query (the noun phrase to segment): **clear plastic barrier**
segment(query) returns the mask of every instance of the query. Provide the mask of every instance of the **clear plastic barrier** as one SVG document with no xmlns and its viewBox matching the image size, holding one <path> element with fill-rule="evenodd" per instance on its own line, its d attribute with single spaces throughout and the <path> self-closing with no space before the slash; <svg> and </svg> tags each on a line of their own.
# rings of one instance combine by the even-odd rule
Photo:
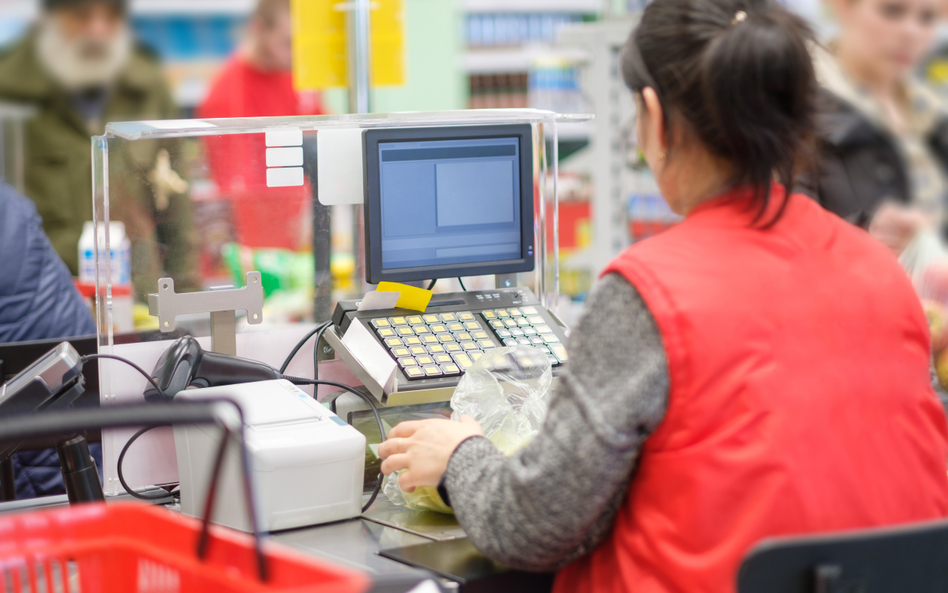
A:
<svg viewBox="0 0 948 593">
<path fill-rule="evenodd" d="M 554 311 L 558 300 L 556 123 L 589 120 L 592 116 L 566 116 L 547 111 L 515 109 L 298 117 L 110 122 L 104 135 L 92 137 L 94 220 L 80 241 L 80 267 L 96 285 L 99 352 L 112 353 L 114 344 L 131 341 L 120 333 L 157 328 L 157 318 L 148 316 L 147 295 L 157 292 L 158 278 L 172 277 L 176 292 L 202 291 L 221 286 L 241 287 L 247 271 L 260 271 L 265 295 L 262 325 L 250 325 L 238 318 L 238 354 L 264 360 L 282 358 L 293 344 L 259 353 L 269 331 L 295 323 L 329 320 L 335 300 L 358 297 L 369 289 L 364 283 L 363 218 L 360 205 L 327 205 L 317 197 L 319 182 L 317 136 L 321 130 L 399 127 L 530 124 L 533 130 L 536 272 L 519 276 L 518 284 L 530 288 Z M 100 388 L 103 405 L 140 397 L 145 383 L 105 360 L 100 365 Z M 122 355 L 136 357 L 150 371 L 158 354 L 169 342 L 121 346 Z M 179 329 L 201 338 L 209 335 L 209 315 L 176 319 Z M 469 288 L 493 288 L 493 278 L 465 279 Z M 146 339 L 169 340 L 177 336 L 159 333 Z M 440 290 L 452 290 L 453 280 L 438 285 Z M 106 448 L 114 453 L 123 436 Z M 135 447 L 151 447 L 147 438 Z"/>
<path fill-rule="evenodd" d="M 268 305 L 264 316 L 283 321 L 325 319 L 333 300 L 363 294 L 361 212 L 350 206 L 325 206 L 317 197 L 318 175 L 316 139 L 319 130 L 329 129 L 529 123 L 534 130 L 537 263 L 533 279 L 520 278 L 554 309 L 558 299 L 557 199 L 556 184 L 556 122 L 587 120 L 592 116 L 564 115 L 529 109 L 511 109 L 299 117 L 243 118 L 212 120 L 163 120 L 109 123 L 105 135 L 92 138 L 95 236 L 84 237 L 87 270 L 95 266 L 100 347 L 109 348 L 114 342 L 114 329 L 148 328 L 147 295 L 156 292 L 158 277 L 173 277 L 178 293 L 226 285 L 240 286 L 247 270 L 261 271 Z M 206 324 L 197 318 L 188 329 L 198 334 L 206 333 Z"/>
</svg>

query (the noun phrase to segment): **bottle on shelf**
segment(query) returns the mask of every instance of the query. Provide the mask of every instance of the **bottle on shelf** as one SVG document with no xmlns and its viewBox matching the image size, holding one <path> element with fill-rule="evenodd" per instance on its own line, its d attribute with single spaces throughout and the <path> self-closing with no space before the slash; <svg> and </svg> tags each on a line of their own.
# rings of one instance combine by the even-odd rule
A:
<svg viewBox="0 0 948 593">
<path fill-rule="evenodd" d="M 627 203 L 627 211 L 630 239 L 634 242 L 650 237 L 663 231 L 680 222 L 681 217 L 671 211 L 667 203 L 661 195 L 656 182 L 648 171 L 636 172 L 635 191 L 629 195 Z"/>
<path fill-rule="evenodd" d="M 556 59 L 542 59 L 537 61 L 529 76 L 529 103 L 531 107 L 553 111 L 560 113 L 580 113 L 588 110 L 587 102 L 580 88 L 577 69 L 567 61 Z"/>
<path fill-rule="evenodd" d="M 471 14 L 467 16 L 464 28 L 468 47 L 474 48 L 489 47 L 505 47 L 554 42 L 561 26 L 582 21 L 582 14 L 538 12 L 535 13 Z"/>
<path fill-rule="evenodd" d="M 471 75 L 469 81 L 470 94 L 469 107 L 473 109 L 498 108 L 524 108 L 528 106 L 528 75 L 524 73 L 504 73 L 500 74 L 479 74 Z"/>
</svg>

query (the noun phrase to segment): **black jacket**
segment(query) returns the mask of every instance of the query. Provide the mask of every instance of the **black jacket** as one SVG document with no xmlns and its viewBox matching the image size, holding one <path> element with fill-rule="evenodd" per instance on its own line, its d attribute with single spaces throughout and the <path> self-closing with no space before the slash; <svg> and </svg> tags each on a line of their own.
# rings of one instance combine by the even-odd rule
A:
<svg viewBox="0 0 948 593">
<path fill-rule="evenodd" d="M 910 200 L 909 176 L 905 162 L 890 134 L 873 123 L 850 103 L 823 89 L 819 97 L 817 123 L 818 135 L 817 172 L 804 183 L 804 189 L 816 198 L 823 207 L 860 226 L 866 227 L 880 204 L 887 200 L 906 203 Z M 948 173 L 948 117 L 942 117 L 928 135 L 927 142 L 943 169 Z"/>
</svg>

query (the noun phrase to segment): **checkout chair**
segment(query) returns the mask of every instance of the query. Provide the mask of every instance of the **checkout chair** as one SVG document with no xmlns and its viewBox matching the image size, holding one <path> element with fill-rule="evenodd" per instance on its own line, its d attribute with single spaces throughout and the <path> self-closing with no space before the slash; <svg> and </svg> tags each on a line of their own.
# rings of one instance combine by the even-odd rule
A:
<svg viewBox="0 0 948 593">
<path fill-rule="evenodd" d="M 738 593 L 930 593 L 948 591 L 948 521 L 937 521 L 904 526 L 866 530 L 838 534 L 769 539 L 758 544 L 744 559 L 738 575 Z"/>
</svg>

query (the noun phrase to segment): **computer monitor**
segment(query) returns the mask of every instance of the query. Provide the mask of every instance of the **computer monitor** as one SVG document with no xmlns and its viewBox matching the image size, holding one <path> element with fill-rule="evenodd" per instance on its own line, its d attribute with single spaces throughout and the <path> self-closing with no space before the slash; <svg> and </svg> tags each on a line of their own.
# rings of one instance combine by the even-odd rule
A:
<svg viewBox="0 0 948 593">
<path fill-rule="evenodd" d="M 452 277 L 523 272 L 534 269 L 534 199 L 532 134 L 531 125 L 512 125 L 373 129 L 364 131 L 366 280 L 373 284 L 382 281 L 404 282 Z"/>
</svg>

